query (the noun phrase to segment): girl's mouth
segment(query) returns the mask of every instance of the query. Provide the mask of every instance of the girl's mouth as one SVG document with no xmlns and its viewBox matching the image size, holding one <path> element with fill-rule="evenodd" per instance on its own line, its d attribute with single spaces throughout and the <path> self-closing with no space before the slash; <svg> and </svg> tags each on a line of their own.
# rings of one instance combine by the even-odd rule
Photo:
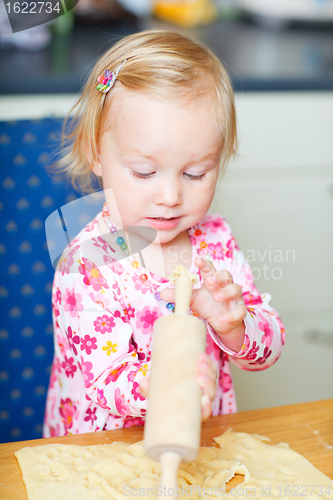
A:
<svg viewBox="0 0 333 500">
<path fill-rule="evenodd" d="M 150 218 L 151 217 L 147 218 L 148 223 L 149 222 L 155 227 L 159 229 L 171 229 L 177 226 L 181 218 L 182 217 L 166 218 L 157 217 L 155 218 Z"/>
</svg>

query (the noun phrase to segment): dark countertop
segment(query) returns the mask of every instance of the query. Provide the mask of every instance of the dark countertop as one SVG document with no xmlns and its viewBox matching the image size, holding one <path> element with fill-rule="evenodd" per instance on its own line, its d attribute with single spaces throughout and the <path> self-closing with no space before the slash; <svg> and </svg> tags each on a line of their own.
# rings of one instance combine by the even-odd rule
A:
<svg viewBox="0 0 333 500">
<path fill-rule="evenodd" d="M 262 91 L 333 90 L 333 26 L 329 25 L 312 27 L 306 26 L 291 27 L 280 30 L 265 28 L 247 20 L 232 21 L 218 20 L 214 24 L 186 31 L 212 47 L 220 59 L 226 64 L 236 91 Z M 98 57 L 116 41 L 127 34 L 154 27 L 168 27 L 175 30 L 175 26 L 151 19 L 124 18 L 119 21 L 101 25 L 76 25 L 72 33 L 64 35 L 55 35 L 52 44 L 46 49 L 39 52 L 9 51 L 0 51 L 0 94 L 75 93 L 79 91 L 86 76 Z"/>
</svg>

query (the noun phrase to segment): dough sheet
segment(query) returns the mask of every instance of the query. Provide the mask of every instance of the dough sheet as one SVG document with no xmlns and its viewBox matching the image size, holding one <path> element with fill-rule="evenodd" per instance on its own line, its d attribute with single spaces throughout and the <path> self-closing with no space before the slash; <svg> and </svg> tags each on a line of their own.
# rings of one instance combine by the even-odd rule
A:
<svg viewBox="0 0 333 500">
<path fill-rule="evenodd" d="M 270 445 L 265 442 L 269 439 L 262 436 L 235 432 L 230 429 L 215 439 L 216 447 L 201 447 L 197 460 L 190 464 L 182 463 L 179 470 L 177 497 L 196 500 L 209 498 L 231 500 L 281 498 L 279 499 L 300 500 L 307 498 L 313 500 L 333 500 L 333 481 L 314 467 L 310 462 L 293 450 L 286 444 Z M 145 456 L 143 441 L 133 444 L 118 442 L 103 445 L 83 446 L 56 444 L 50 444 L 22 449 L 15 453 L 21 469 L 29 500 L 93 500 L 108 499 L 123 500 L 127 498 L 164 498 L 160 489 L 161 468 L 159 463 Z M 244 481 L 227 493 L 226 484 L 236 473 L 244 475 Z"/>
</svg>

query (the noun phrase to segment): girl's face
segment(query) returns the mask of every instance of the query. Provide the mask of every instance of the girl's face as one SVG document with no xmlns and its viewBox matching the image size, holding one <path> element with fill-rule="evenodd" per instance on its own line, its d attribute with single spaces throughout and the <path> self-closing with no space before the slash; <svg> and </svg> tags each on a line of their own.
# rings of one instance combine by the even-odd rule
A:
<svg viewBox="0 0 333 500">
<path fill-rule="evenodd" d="M 178 100 L 158 100 L 141 93 L 126 90 L 118 87 L 112 90 L 115 94 L 107 115 L 103 133 L 99 142 L 98 160 L 93 164 L 93 173 L 102 177 L 107 202 L 109 206 L 111 217 L 118 227 L 137 226 L 150 226 L 157 230 L 159 244 L 169 244 L 179 235 L 198 222 L 207 212 L 212 201 L 218 175 L 221 150 L 221 139 L 216 128 L 213 108 L 202 99 L 196 101 L 194 105 L 185 104 Z M 107 191 L 111 188 L 113 196 Z"/>
</svg>

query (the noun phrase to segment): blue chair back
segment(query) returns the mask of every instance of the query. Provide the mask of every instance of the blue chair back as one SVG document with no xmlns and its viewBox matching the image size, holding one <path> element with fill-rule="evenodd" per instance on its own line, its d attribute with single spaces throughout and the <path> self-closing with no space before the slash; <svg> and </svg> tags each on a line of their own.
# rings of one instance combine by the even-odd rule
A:
<svg viewBox="0 0 333 500">
<path fill-rule="evenodd" d="M 24 120 L 16 122 L 0 122 L 0 233 L 0 436 L 0 442 L 41 438 L 45 402 L 53 354 L 53 337 L 51 295 L 53 277 L 54 273 L 45 234 L 45 221 L 49 216 L 51 220 L 57 216 L 59 208 L 81 198 L 66 182 L 57 180 L 48 173 L 47 166 L 52 163 L 54 150 L 58 148 L 62 123 L 61 119 L 43 119 L 39 120 Z M 75 228 L 78 232 L 100 209 L 92 204 L 90 213 L 81 213 Z M 62 252 L 63 244 L 56 250 Z"/>
</svg>

